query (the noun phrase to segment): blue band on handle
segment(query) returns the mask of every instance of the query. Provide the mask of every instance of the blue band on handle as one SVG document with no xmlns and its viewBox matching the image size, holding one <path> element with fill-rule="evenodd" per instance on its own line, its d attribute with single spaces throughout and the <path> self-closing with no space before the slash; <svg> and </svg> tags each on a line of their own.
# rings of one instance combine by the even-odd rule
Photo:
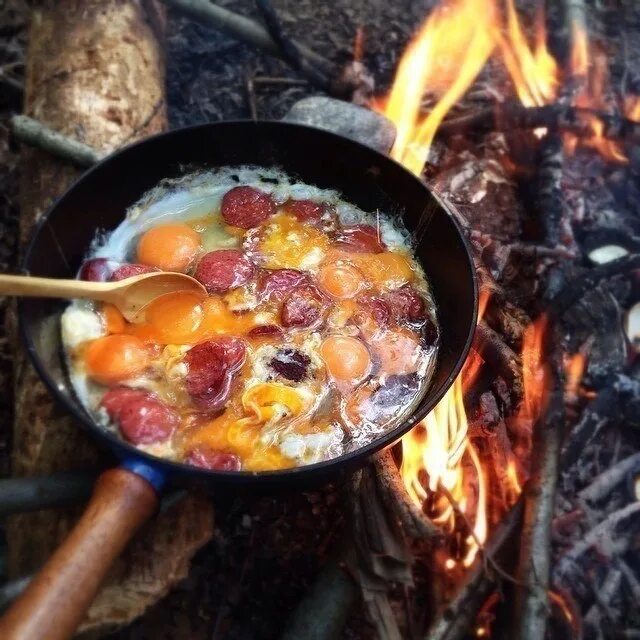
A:
<svg viewBox="0 0 640 640">
<path fill-rule="evenodd" d="M 138 475 L 148 481 L 157 492 L 160 492 L 164 487 L 166 480 L 165 474 L 154 467 L 136 458 L 129 458 L 121 461 L 121 467 L 130 471 Z"/>
</svg>

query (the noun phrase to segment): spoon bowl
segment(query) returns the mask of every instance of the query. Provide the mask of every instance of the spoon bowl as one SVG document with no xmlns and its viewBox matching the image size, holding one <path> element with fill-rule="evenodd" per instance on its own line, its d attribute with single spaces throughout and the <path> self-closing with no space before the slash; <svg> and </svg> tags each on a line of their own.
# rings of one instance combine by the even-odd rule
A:
<svg viewBox="0 0 640 640">
<path fill-rule="evenodd" d="M 8 295 L 22 297 L 46 297 L 76 299 L 81 298 L 110 303 L 117 307 L 127 321 L 134 322 L 139 320 L 143 309 L 155 299 L 166 294 L 184 291 L 194 293 L 206 298 L 207 292 L 204 286 L 194 278 L 185 274 L 174 272 L 155 272 L 140 275 L 114 282 L 99 282 L 46 278 L 12 275 L 0 275 L 0 295 Z"/>
</svg>

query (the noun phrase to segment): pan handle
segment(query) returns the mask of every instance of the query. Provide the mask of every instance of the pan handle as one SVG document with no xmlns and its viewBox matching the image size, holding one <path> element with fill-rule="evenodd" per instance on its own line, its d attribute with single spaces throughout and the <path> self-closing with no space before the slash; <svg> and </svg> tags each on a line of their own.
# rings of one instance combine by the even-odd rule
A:
<svg viewBox="0 0 640 640">
<path fill-rule="evenodd" d="M 102 473 L 97 480 L 92 497 L 86 510 L 70 534 L 0 621 L 0 637 L 4 640 L 64 640 L 71 637 L 82 620 L 112 564 L 141 525 L 152 516 L 158 506 L 158 492 L 164 480 L 156 470 L 133 460 L 132 463 Z"/>
</svg>

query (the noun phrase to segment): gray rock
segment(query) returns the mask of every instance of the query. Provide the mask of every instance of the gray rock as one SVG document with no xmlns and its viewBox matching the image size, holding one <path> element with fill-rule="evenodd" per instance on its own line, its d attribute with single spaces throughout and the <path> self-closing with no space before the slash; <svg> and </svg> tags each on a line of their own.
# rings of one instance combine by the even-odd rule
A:
<svg viewBox="0 0 640 640">
<path fill-rule="evenodd" d="M 295 103 L 282 120 L 302 124 L 330 131 L 369 146 L 382 153 L 388 153 L 395 139 L 396 134 L 395 125 L 385 117 L 368 109 L 347 102 L 326 97 L 317 96 L 305 98 Z"/>
</svg>

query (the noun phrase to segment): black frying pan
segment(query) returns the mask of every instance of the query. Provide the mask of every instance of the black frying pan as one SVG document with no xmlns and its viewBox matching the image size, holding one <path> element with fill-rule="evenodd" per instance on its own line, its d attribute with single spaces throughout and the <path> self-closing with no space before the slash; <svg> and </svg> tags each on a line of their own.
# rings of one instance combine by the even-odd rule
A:
<svg viewBox="0 0 640 640">
<path fill-rule="evenodd" d="M 228 122 L 191 127 L 152 137 L 112 155 L 82 176 L 41 220 L 28 247 L 23 266 L 28 274 L 56 278 L 74 277 L 98 228 L 109 230 L 119 225 L 127 208 L 162 179 L 180 176 L 199 168 L 243 164 L 276 166 L 310 184 L 339 190 L 346 199 L 366 211 L 378 210 L 401 216 L 406 227 L 418 237 L 417 255 L 433 288 L 441 334 L 441 344 L 430 388 L 411 415 L 369 444 L 334 459 L 294 469 L 260 473 L 210 471 L 155 458 L 136 449 L 95 423 L 77 399 L 66 374 L 59 331 L 59 315 L 68 302 L 48 299 L 22 299 L 18 305 L 21 332 L 30 357 L 52 394 L 97 440 L 108 447 L 121 462 L 121 467 L 105 472 L 98 481 L 91 503 L 74 531 L 0 623 L 0 638 L 41 638 L 65 638 L 72 634 L 95 594 L 106 571 L 138 527 L 152 514 L 157 504 L 157 494 L 165 484 L 241 485 L 270 490 L 285 486 L 298 488 L 329 479 L 337 473 L 354 468 L 374 452 L 394 442 L 433 409 L 457 376 L 466 358 L 476 323 L 477 291 L 472 260 L 459 228 L 445 206 L 415 176 L 389 158 L 349 139 L 313 128 L 281 122 Z"/>
</svg>

